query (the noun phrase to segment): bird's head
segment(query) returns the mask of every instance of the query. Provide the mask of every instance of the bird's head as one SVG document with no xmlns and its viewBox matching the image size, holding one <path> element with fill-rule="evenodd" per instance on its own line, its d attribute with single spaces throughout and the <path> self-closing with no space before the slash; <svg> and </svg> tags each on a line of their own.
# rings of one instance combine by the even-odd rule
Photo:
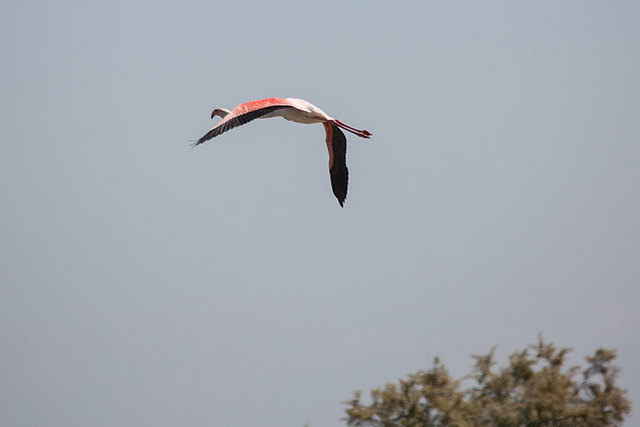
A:
<svg viewBox="0 0 640 427">
<path fill-rule="evenodd" d="M 225 108 L 216 108 L 218 109 L 214 109 L 211 115 L 211 118 L 215 117 L 213 116 L 218 116 L 222 118 L 223 118 L 229 114 L 230 112 L 231 111 Z"/>
</svg>

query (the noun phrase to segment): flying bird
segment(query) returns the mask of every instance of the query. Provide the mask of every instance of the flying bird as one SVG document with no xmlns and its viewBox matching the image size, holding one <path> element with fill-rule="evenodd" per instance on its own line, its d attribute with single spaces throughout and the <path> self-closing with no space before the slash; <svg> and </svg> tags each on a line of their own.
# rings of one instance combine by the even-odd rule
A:
<svg viewBox="0 0 640 427">
<path fill-rule="evenodd" d="M 332 189 L 341 207 L 346 199 L 348 182 L 348 171 L 346 163 L 346 138 L 340 128 L 363 138 L 369 138 L 373 135 L 369 131 L 357 129 L 329 116 L 319 108 L 304 100 L 292 98 L 269 98 L 240 104 L 231 111 L 224 108 L 218 108 L 212 111 L 211 118 L 218 116 L 222 119 L 208 132 L 192 145 L 197 146 L 229 130 L 259 118 L 281 117 L 289 121 L 306 124 L 323 123 L 326 134 L 326 143 L 329 155 L 329 167 Z"/>
</svg>

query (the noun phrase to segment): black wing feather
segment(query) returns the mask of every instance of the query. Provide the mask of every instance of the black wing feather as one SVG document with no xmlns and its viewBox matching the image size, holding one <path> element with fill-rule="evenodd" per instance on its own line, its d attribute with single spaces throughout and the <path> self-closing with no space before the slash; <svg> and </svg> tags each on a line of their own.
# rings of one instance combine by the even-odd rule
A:
<svg viewBox="0 0 640 427">
<path fill-rule="evenodd" d="M 194 143 L 193 146 L 196 146 L 205 142 L 229 130 L 247 123 L 263 116 L 278 109 L 289 108 L 286 106 L 279 105 L 275 106 L 270 106 L 247 112 L 237 116 L 233 117 L 229 120 L 225 121 L 224 119 L 210 130 L 210 131 Z"/>
<path fill-rule="evenodd" d="M 333 162 L 330 170 L 330 174 L 333 193 L 336 197 L 341 207 L 343 207 L 344 201 L 346 200 L 348 183 L 348 169 L 346 163 L 346 158 L 347 142 L 344 134 L 337 126 L 333 126 L 332 135 Z"/>
</svg>

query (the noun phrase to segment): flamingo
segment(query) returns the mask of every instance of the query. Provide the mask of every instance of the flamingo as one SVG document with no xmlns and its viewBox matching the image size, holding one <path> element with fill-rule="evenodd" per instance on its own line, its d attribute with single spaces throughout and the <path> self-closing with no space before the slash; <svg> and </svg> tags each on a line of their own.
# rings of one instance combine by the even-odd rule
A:
<svg viewBox="0 0 640 427">
<path fill-rule="evenodd" d="M 342 208 L 347 195 L 348 177 L 348 171 L 346 163 L 346 138 L 340 128 L 363 138 L 369 138 L 373 135 L 369 131 L 357 129 L 329 116 L 319 108 L 304 100 L 292 98 L 268 98 L 240 104 L 231 111 L 225 108 L 215 108 L 210 117 L 218 116 L 222 119 L 202 137 L 191 145 L 195 147 L 229 130 L 259 118 L 281 117 L 289 121 L 306 124 L 323 123 L 326 134 L 326 143 L 329 155 L 329 167 L 332 190 Z"/>
</svg>

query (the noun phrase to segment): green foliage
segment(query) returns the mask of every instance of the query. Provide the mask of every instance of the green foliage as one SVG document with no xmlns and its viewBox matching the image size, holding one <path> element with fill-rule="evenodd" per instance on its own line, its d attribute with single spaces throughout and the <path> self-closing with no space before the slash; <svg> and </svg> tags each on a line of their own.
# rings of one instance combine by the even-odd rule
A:
<svg viewBox="0 0 640 427">
<path fill-rule="evenodd" d="M 495 371 L 494 350 L 485 355 L 473 356 L 475 363 L 472 373 L 460 380 L 453 380 L 445 366 L 436 358 L 430 371 L 420 371 L 400 380 L 398 384 L 390 383 L 383 388 L 371 390 L 371 404 L 362 403 L 362 392 L 356 391 L 352 400 L 346 402 L 347 424 L 353 426 L 388 427 L 397 426 L 415 427 L 440 426 L 505 426 L 588 426 L 592 427 L 620 425 L 632 408 L 625 391 L 614 384 L 620 369 L 611 364 L 617 356 L 614 350 L 598 349 L 592 357 L 586 357 L 588 367 L 582 371 L 578 366 L 564 368 L 569 348 L 558 349 L 552 344 L 546 344 L 540 336 L 538 343 L 510 356 L 508 365 Z M 473 387 L 461 389 L 463 381 L 472 381 Z"/>
</svg>

